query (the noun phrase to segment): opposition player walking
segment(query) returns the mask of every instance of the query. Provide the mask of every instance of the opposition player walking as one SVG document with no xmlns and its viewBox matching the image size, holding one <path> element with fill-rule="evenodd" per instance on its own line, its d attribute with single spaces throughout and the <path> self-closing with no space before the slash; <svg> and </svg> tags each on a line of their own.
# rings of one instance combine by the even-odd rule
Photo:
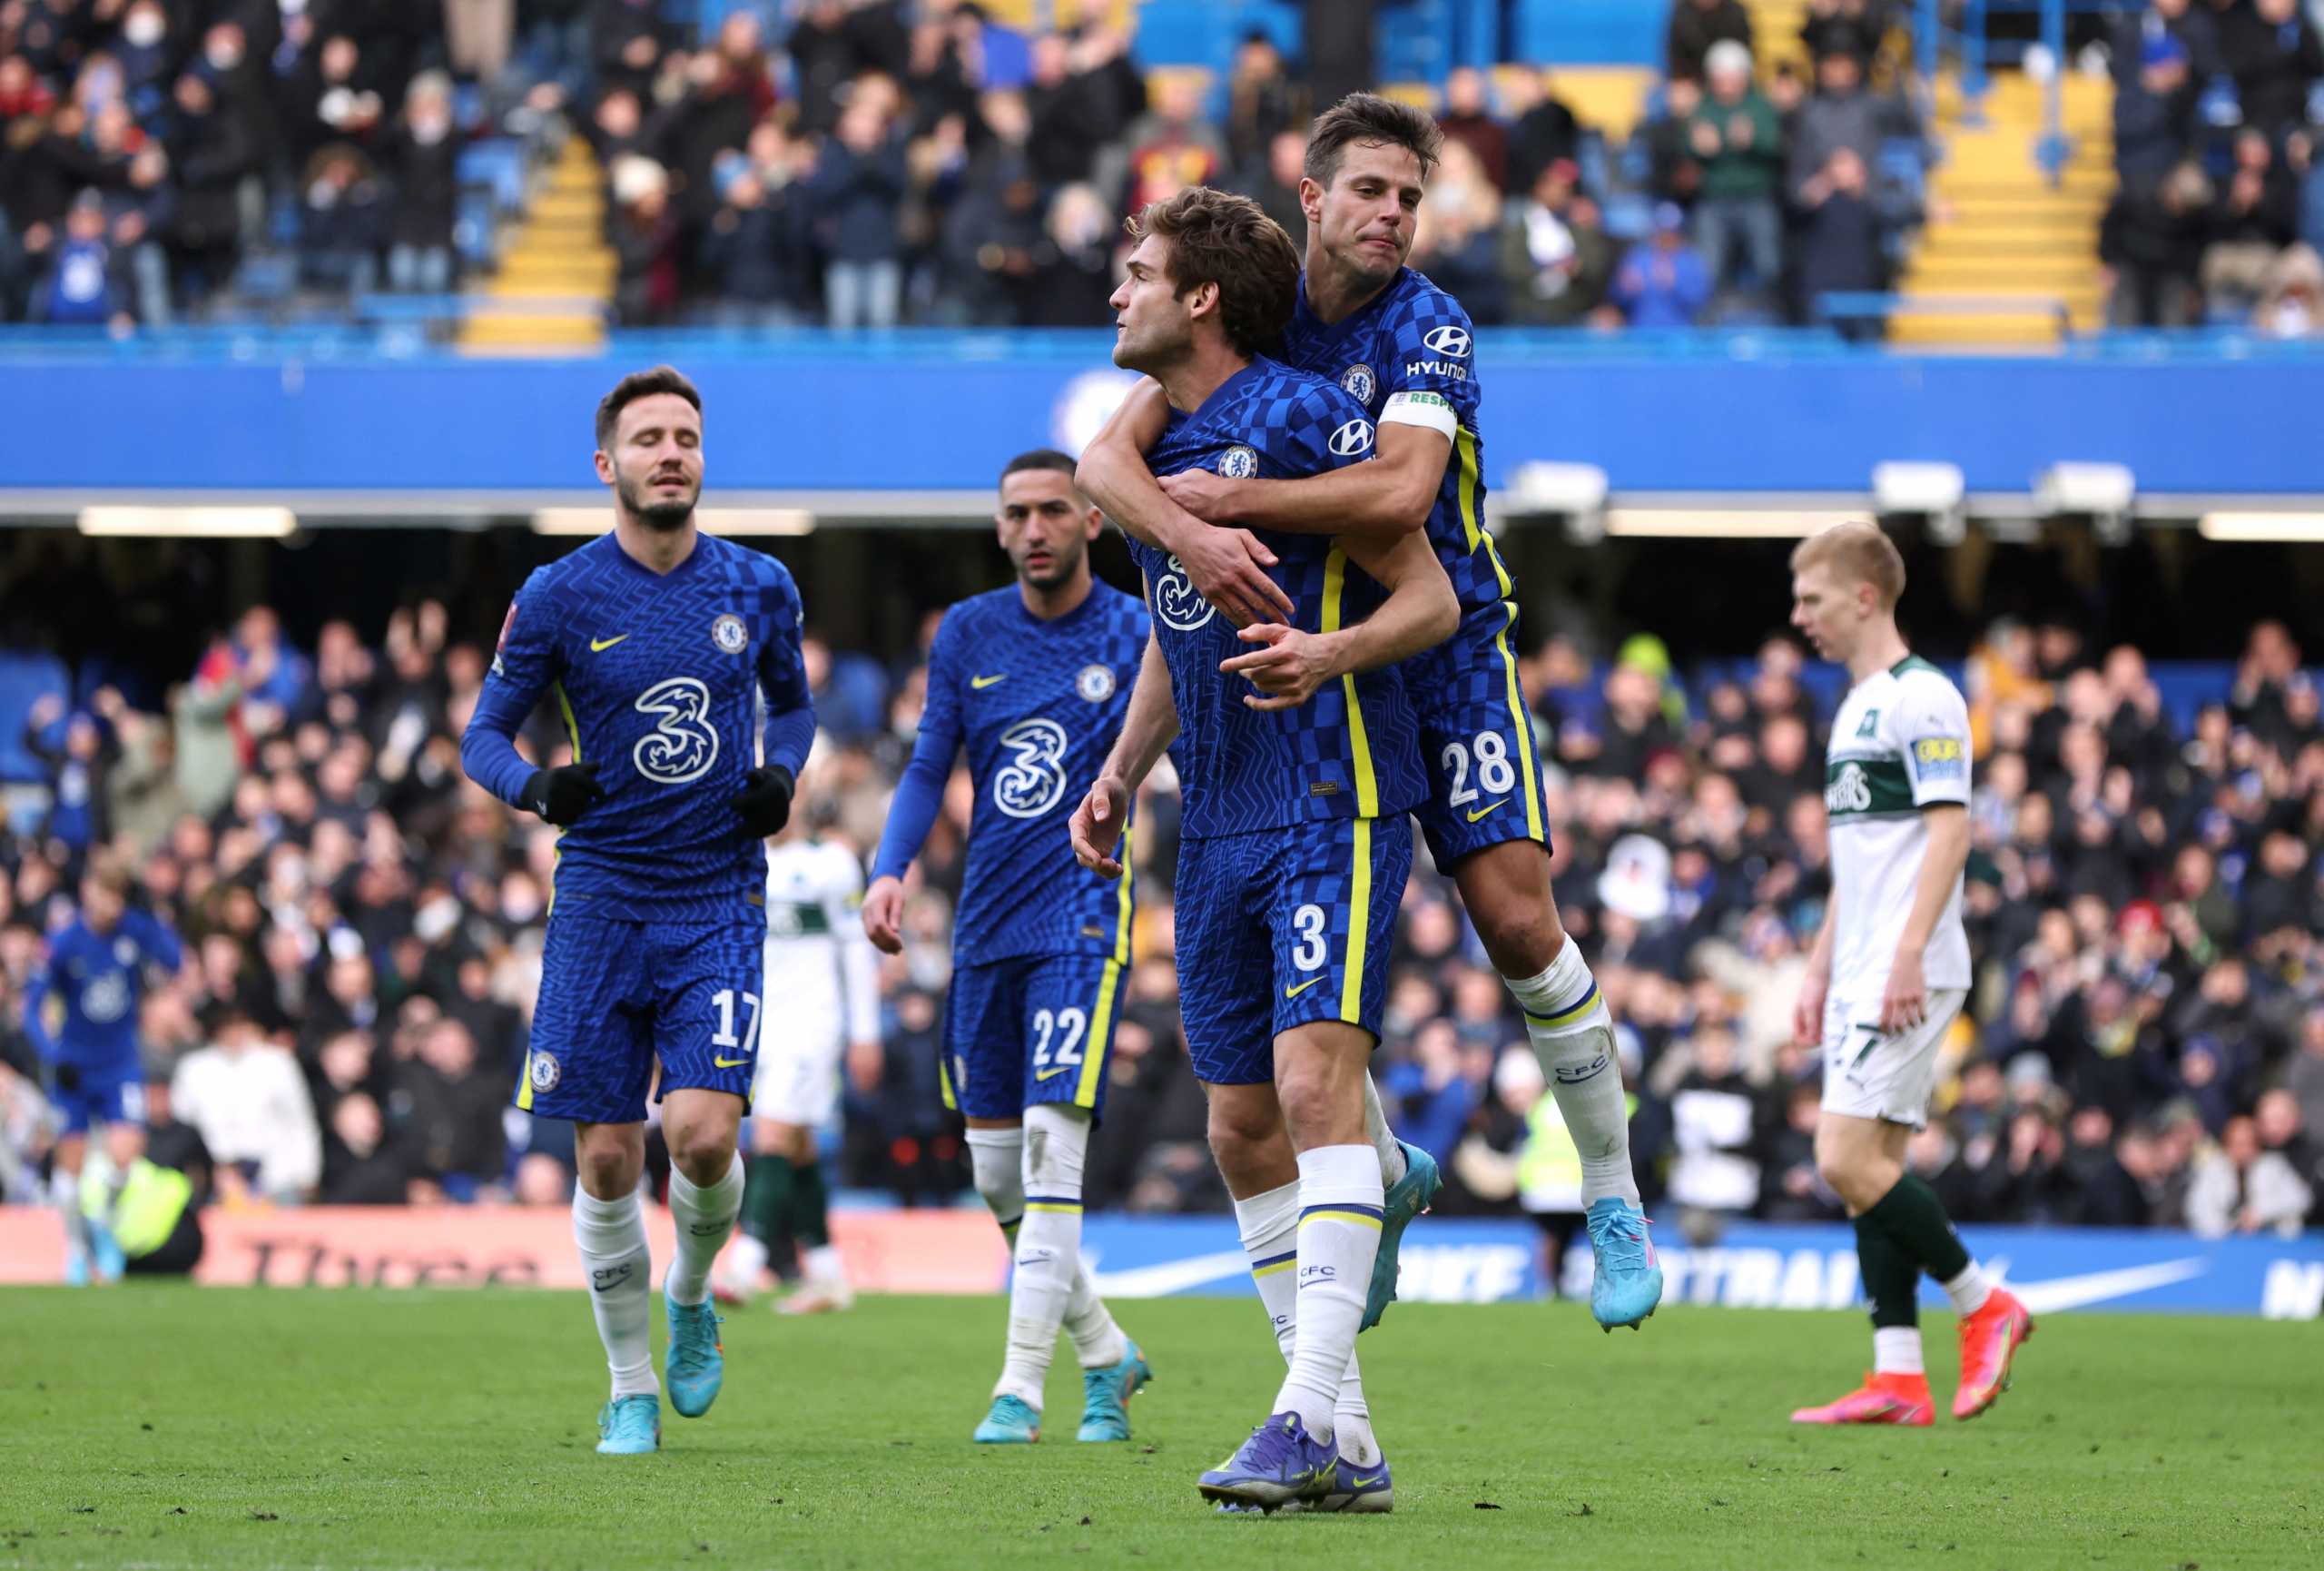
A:
<svg viewBox="0 0 2324 1571">
<path fill-rule="evenodd" d="M 1876 525 L 1849 522 L 1807 538 L 1793 553 L 1793 622 L 1824 657 L 1846 666 L 1853 683 L 1836 716 L 1828 746 L 1826 787 L 1834 889 L 1795 1013 L 1798 1040 L 1822 1043 L 1825 1085 L 1815 1145 L 1818 1167 L 1854 1218 L 1861 1276 L 1875 1327 L 1875 1368 L 1864 1387 L 1826 1406 L 1795 1411 L 1796 1422 L 1926 1425 L 1934 1420 L 1917 1322 L 1917 1277 L 1924 1269 L 1941 1282 L 1958 1310 L 1963 1373 L 1952 1411 L 1965 1420 L 1984 1412 L 2008 1385 L 2014 1350 L 2034 1329 L 2024 1303 L 1988 1280 L 1962 1244 L 1934 1191 L 1903 1165 L 1908 1137 L 1925 1123 L 1939 1043 L 1962 1008 L 1973 977 L 1962 909 L 1972 763 L 1966 703 L 1951 681 L 1907 649 L 1895 620 L 1905 578 L 1902 556 Z"/>
</svg>

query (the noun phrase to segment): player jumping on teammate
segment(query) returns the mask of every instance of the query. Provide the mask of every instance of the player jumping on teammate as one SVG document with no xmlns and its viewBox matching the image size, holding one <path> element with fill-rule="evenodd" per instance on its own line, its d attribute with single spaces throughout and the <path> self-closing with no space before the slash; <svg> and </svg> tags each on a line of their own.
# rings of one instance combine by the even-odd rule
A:
<svg viewBox="0 0 2324 1571">
<path fill-rule="evenodd" d="M 1379 1039 L 1387 953 L 1412 855 L 1409 813 L 1425 795 L 1414 719 L 1394 664 L 1452 632 L 1460 608 L 1441 566 L 1417 534 L 1385 542 L 1309 534 L 1269 538 L 1284 618 L 1236 630 L 1189 583 L 1180 561 L 1128 523 L 1155 620 L 1123 734 L 1074 815 L 1075 851 L 1086 866 L 1122 877 L 1118 839 L 1137 786 L 1177 736 L 1183 805 L 1175 910 L 1182 1013 L 1192 1062 L 1209 1099 L 1210 1137 L 1289 1370 L 1265 1419 L 1230 1458 L 1198 1480 L 1203 1495 L 1229 1507 L 1386 1509 L 1393 1495 L 1354 1378 L 1354 1348 L 1383 1237 L 1384 1170 L 1366 1120 L 1366 1063 Z M 1157 378 L 1170 413 L 1153 456 L 1157 469 L 1295 478 L 1370 459 L 1374 427 L 1361 405 L 1327 381 L 1256 356 L 1281 334 L 1296 292 L 1297 254 L 1288 237 L 1250 201 L 1196 187 L 1145 210 L 1131 226 L 1137 242 L 1117 294 L 1117 363 Z"/>
<path fill-rule="evenodd" d="M 1074 866 L 1065 832 L 1076 780 L 1094 775 L 1118 732 L 1148 631 L 1141 602 L 1092 578 L 1087 553 L 1103 518 L 1074 488 L 1070 458 L 1041 450 L 1014 458 L 1002 471 L 996 529 L 1018 581 L 950 607 L 936 632 L 914 753 L 898 786 L 862 914 L 872 942 L 889 953 L 901 951 L 905 875 L 934 822 L 955 757 L 965 744 L 974 792 L 941 1063 L 945 1098 L 964 1116 L 975 1181 L 1015 1256 L 1004 1368 L 975 1441 L 1026 1444 L 1039 1439 L 1045 1379 L 1060 1326 L 1071 1336 L 1084 1376 L 1079 1440 L 1128 1440 L 1128 1401 L 1151 1376 L 1141 1351 L 1116 1327 L 1080 1255 L 1082 1178 L 1088 1144 L 1101 1107 L 1129 953 L 1132 890 Z"/>
<path fill-rule="evenodd" d="M 650 1258 L 640 1197 L 648 1090 L 655 1090 L 673 1165 L 669 1197 L 677 1239 L 665 1285 L 671 1403 L 683 1417 L 706 1412 L 724 1378 L 709 1274 L 734 1226 L 745 1182 L 736 1151 L 761 1027 L 766 836 L 782 830 L 815 726 L 801 652 L 801 602 L 788 569 L 770 556 L 699 533 L 694 517 L 704 469 L 700 395 L 668 367 L 625 377 L 598 406 L 596 475 L 614 493 L 614 529 L 531 575 L 515 598 L 460 751 L 467 773 L 494 795 L 562 828 L 531 1042 L 516 1098 L 520 1109 L 576 1121 L 575 1231 L 612 1378 L 612 1398 L 600 1415 L 600 1453 L 634 1454 L 659 1449 L 661 1405 L 648 1344 Z M 537 768 L 517 752 L 512 736 L 552 689 L 573 751 L 570 764 Z M 764 765 L 758 764 L 760 693 L 768 706 Z"/>
<path fill-rule="evenodd" d="M 1307 222 L 1305 271 L 1282 352 L 1289 364 L 1334 380 L 1378 422 L 1378 455 L 1363 468 L 1296 479 L 1191 469 L 1157 482 L 1142 452 L 1159 438 L 1168 410 L 1160 388 L 1139 387 L 1083 459 L 1085 482 L 1108 511 L 1178 558 L 1196 591 L 1237 623 L 1272 622 L 1286 613 L 1284 597 L 1265 574 L 1274 554 L 1241 524 L 1298 535 L 1337 535 L 1385 544 L 1424 530 L 1461 599 L 1461 628 L 1403 675 L 1418 712 L 1430 790 L 1417 815 L 1435 865 L 1450 872 L 1487 953 L 1516 1001 L 1583 1165 L 1582 1196 L 1596 1260 L 1590 1305 L 1600 1325 L 1638 1327 L 1658 1306 L 1663 1283 L 1639 1203 L 1611 1020 L 1586 963 L 1563 930 L 1551 890 L 1547 809 L 1533 726 L 1517 678 L 1515 588 L 1484 526 L 1484 490 L 1472 327 L 1456 300 L 1405 264 L 1442 133 L 1427 114 L 1368 94 L 1353 94 L 1315 123 L 1299 193 Z M 1436 1181 L 1433 1163 L 1413 1173 L 1393 1146 L 1383 1151 L 1392 1232 L 1424 1206 Z M 1374 1324 L 1394 1294 L 1393 1270 L 1384 1263 L 1364 1320 Z"/>
<path fill-rule="evenodd" d="M 1988 1279 L 1965 1249 L 1935 1193 L 1903 1163 L 1908 1138 L 1925 1123 L 1939 1044 L 1963 1007 L 1973 975 L 1962 908 L 1972 763 L 1966 704 L 1952 682 L 1908 650 L 1895 619 L 1905 577 L 1902 556 L 1875 524 L 1849 522 L 1808 538 L 1793 553 L 1793 621 L 1823 657 L 1846 665 L 1853 684 L 1836 716 L 1827 753 L 1826 794 L 1834 890 L 1795 1013 L 1799 1041 L 1822 1043 L 1825 1079 L 1816 1143 L 1817 1166 L 1854 1218 L 1860 1271 L 1875 1329 L 1875 1368 L 1864 1387 L 1826 1406 L 1794 1412 L 1796 1423 L 1928 1425 L 1934 1418 L 1917 1321 L 1918 1274 L 1924 1269 L 1941 1282 L 1958 1311 L 1962 1368 L 1953 1415 L 1965 1420 L 1984 1412 L 2008 1386 L 2014 1352 L 2034 1329 L 2024 1304 Z"/>
</svg>

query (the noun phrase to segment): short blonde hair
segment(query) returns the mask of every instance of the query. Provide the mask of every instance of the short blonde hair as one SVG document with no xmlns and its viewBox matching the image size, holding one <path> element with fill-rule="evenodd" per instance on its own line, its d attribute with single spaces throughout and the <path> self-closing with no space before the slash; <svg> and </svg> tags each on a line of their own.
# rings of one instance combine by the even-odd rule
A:
<svg viewBox="0 0 2324 1571">
<path fill-rule="evenodd" d="M 1866 521 L 1852 521 L 1837 524 L 1802 540 L 1789 558 L 1794 574 L 1819 566 L 1828 568 L 1843 582 L 1872 584 L 1884 608 L 1892 608 L 1898 603 L 1905 584 L 1905 568 L 1900 551 L 1876 524 Z"/>
</svg>

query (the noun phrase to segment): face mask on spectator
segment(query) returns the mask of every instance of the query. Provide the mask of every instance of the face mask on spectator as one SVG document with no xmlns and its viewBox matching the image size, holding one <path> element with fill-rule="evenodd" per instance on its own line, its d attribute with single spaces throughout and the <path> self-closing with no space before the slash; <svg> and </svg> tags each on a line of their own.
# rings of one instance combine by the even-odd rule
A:
<svg viewBox="0 0 2324 1571">
<path fill-rule="evenodd" d="M 243 52 L 241 46 L 230 41 L 221 40 L 212 42 L 205 50 L 205 58 L 212 68 L 222 72 L 228 72 L 239 67 L 243 58 Z"/>
<path fill-rule="evenodd" d="M 135 48 L 149 48 L 162 42 L 166 31 L 164 18 L 157 9 L 143 8 L 130 13 L 123 26 L 124 40 Z"/>
<path fill-rule="evenodd" d="M 414 141 L 422 145 L 433 145 L 442 141 L 449 132 L 449 123 L 447 117 L 433 113 L 413 118 L 410 128 Z"/>
</svg>

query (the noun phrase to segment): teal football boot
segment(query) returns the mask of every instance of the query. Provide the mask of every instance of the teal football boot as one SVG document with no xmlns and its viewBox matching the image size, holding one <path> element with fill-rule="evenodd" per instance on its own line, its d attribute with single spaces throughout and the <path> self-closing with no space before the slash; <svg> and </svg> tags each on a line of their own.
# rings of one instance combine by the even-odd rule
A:
<svg viewBox="0 0 2324 1571">
<path fill-rule="evenodd" d="M 1031 1444 L 1039 1440 L 1040 1426 L 1039 1412 L 1013 1395 L 1004 1395 L 995 1398 L 986 1418 L 975 1429 L 972 1438 L 978 1444 Z"/>
<path fill-rule="evenodd" d="M 1399 1246 L 1406 1225 L 1427 1210 L 1443 1183 L 1435 1160 L 1415 1145 L 1398 1141 L 1408 1161 L 1407 1173 L 1384 1196 L 1382 1230 L 1360 1331 L 1377 1326 L 1386 1309 L 1397 1297 Z"/>
<path fill-rule="evenodd" d="M 649 1393 L 619 1398 L 608 1403 L 599 1414 L 600 1438 L 596 1450 L 604 1455 L 646 1455 L 658 1451 L 661 1428 L 659 1398 Z"/>
<path fill-rule="evenodd" d="M 1637 1329 L 1654 1313 L 1663 1291 L 1664 1279 L 1649 1233 L 1649 1222 L 1638 1207 L 1616 1196 L 1606 1196 L 1590 1205 L 1586 1218 L 1594 1254 L 1591 1307 L 1594 1317 L 1607 1333 L 1620 1325 Z"/>
<path fill-rule="evenodd" d="M 1125 1339 L 1127 1349 L 1124 1358 L 1113 1365 L 1084 1370 L 1085 1408 L 1076 1438 L 1082 1442 L 1128 1441 L 1132 1436 L 1127 1409 L 1129 1399 L 1152 1379 L 1152 1371 L 1137 1345 Z"/>
<path fill-rule="evenodd" d="M 669 1335 L 665 1373 L 672 1406 L 681 1416 L 692 1418 L 705 1414 L 716 1398 L 723 1385 L 723 1348 L 717 1330 L 723 1321 L 709 1301 L 685 1307 L 665 1296 Z"/>
</svg>

